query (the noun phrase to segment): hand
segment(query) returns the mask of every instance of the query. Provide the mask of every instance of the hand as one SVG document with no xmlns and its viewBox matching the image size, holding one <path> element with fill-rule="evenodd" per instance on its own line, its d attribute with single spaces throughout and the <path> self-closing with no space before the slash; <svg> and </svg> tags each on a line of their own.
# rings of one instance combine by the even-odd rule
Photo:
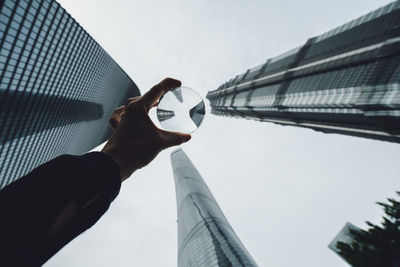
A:
<svg viewBox="0 0 400 267">
<path fill-rule="evenodd" d="M 153 107 L 157 105 L 160 98 L 166 91 L 180 86 L 181 82 L 171 78 L 166 78 L 158 84 L 151 88 L 147 93 L 142 96 L 128 99 L 126 105 L 115 109 L 110 119 L 110 123 L 114 130 L 113 134 L 102 150 L 102 152 L 107 154 L 112 157 L 119 166 L 122 181 L 126 180 L 134 171 L 145 166 L 153 160 L 157 155 L 162 150 L 172 146 L 179 145 L 190 140 L 191 136 L 187 134 L 162 130 L 156 127 L 148 115 L 149 110 Z"/>
</svg>

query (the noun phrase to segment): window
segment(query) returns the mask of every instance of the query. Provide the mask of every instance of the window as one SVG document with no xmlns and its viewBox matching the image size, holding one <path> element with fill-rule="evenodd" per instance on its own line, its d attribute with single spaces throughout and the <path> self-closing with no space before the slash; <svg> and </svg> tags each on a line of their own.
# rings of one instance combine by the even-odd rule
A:
<svg viewBox="0 0 400 267">
<path fill-rule="evenodd" d="M 12 13 L 12 10 L 6 6 L 4 6 L 2 10 L 2 14 L 6 15 L 6 16 L 10 17 Z M 3 20 L 3 15 L 2 18 Z"/>
</svg>

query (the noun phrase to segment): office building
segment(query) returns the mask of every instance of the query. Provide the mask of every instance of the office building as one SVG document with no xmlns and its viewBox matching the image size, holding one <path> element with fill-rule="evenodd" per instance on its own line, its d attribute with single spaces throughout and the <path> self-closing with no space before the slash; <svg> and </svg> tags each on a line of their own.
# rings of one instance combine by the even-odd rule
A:
<svg viewBox="0 0 400 267">
<path fill-rule="evenodd" d="M 289 125 L 309 128 L 326 133 L 336 133 L 400 143 L 400 1 L 396 1 L 318 36 L 309 39 L 303 44 L 285 53 L 270 59 L 223 84 L 217 89 L 208 93 L 207 97 L 211 104 L 213 114 L 271 122 L 283 125 Z"/>
<path fill-rule="evenodd" d="M 236 235 L 201 176 L 185 153 L 180 148 L 171 154 L 171 159 L 176 189 L 178 222 L 178 267 L 197 266 L 197 267 L 228 266 L 257 266 L 254 260 Z"/>
<path fill-rule="evenodd" d="M 353 238 L 350 232 L 351 229 L 354 232 L 359 232 L 362 230 L 361 229 L 354 225 L 348 222 L 337 235 L 328 246 L 330 249 L 344 260 L 346 261 L 346 259 L 338 253 L 340 252 L 338 248 L 336 247 L 339 241 L 340 242 L 350 245 L 353 241 Z"/>
<path fill-rule="evenodd" d="M 86 152 L 107 140 L 112 131 L 108 123 L 109 117 L 114 109 L 124 103 L 126 98 L 139 95 L 138 89 L 132 80 L 100 46 L 55 0 L 6 0 L 0 2 L 0 189 L 37 166 L 61 154 L 80 154 Z"/>
</svg>

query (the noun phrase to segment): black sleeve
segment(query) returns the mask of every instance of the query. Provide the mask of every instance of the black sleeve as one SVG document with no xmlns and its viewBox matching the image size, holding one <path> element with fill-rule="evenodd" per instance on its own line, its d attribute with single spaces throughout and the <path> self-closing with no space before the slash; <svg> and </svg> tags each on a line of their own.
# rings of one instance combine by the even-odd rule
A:
<svg viewBox="0 0 400 267">
<path fill-rule="evenodd" d="M 56 158 L 38 167 L 28 174 L 9 185 L 0 191 L 0 264 L 8 262 L 5 266 L 40 266 L 71 240 L 94 224 L 107 210 L 119 192 L 121 184 L 119 169 L 116 163 L 106 154 L 99 152 L 93 152 L 80 156 L 64 155 Z M 52 240 L 44 240 L 50 228 L 58 216 L 71 201 L 76 202 L 78 209 L 78 213 L 73 222 Z"/>
</svg>

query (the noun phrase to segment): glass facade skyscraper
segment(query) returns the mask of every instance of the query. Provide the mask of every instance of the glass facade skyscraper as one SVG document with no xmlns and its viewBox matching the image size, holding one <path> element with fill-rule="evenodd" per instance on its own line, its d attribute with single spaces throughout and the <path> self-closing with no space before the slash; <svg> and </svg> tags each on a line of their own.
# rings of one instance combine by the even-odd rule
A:
<svg viewBox="0 0 400 267">
<path fill-rule="evenodd" d="M 232 79 L 207 95 L 212 107 L 212 114 L 227 116 L 239 117 L 282 124 L 309 128 L 327 133 L 337 133 L 400 143 L 400 1 L 396 1 L 318 36 L 308 39 L 306 43 L 279 56 L 269 59 L 263 64 L 248 70 Z"/>
<path fill-rule="evenodd" d="M 171 159 L 176 189 L 178 221 L 178 267 L 197 266 L 195 267 L 230 266 L 257 266 L 254 260 L 239 239 L 230 225 L 201 176 L 183 150 L 177 149 L 171 155 Z"/>
<path fill-rule="evenodd" d="M 331 250 L 347 262 L 347 261 L 344 257 L 339 254 L 340 250 L 336 247 L 339 242 L 345 243 L 346 244 L 351 245 L 353 241 L 353 238 L 350 232 L 351 229 L 354 232 L 361 232 L 361 229 L 354 225 L 348 222 L 346 224 L 333 240 L 331 242 L 328 246 Z"/>
<path fill-rule="evenodd" d="M 111 133 L 108 120 L 114 108 L 121 105 L 127 98 L 141 94 L 136 85 L 108 54 L 98 44 L 55 0 L 6 0 L 0 2 L 0 189 L 42 163 L 61 154 L 67 153 L 76 154 L 84 153 L 107 140 Z"/>
</svg>

